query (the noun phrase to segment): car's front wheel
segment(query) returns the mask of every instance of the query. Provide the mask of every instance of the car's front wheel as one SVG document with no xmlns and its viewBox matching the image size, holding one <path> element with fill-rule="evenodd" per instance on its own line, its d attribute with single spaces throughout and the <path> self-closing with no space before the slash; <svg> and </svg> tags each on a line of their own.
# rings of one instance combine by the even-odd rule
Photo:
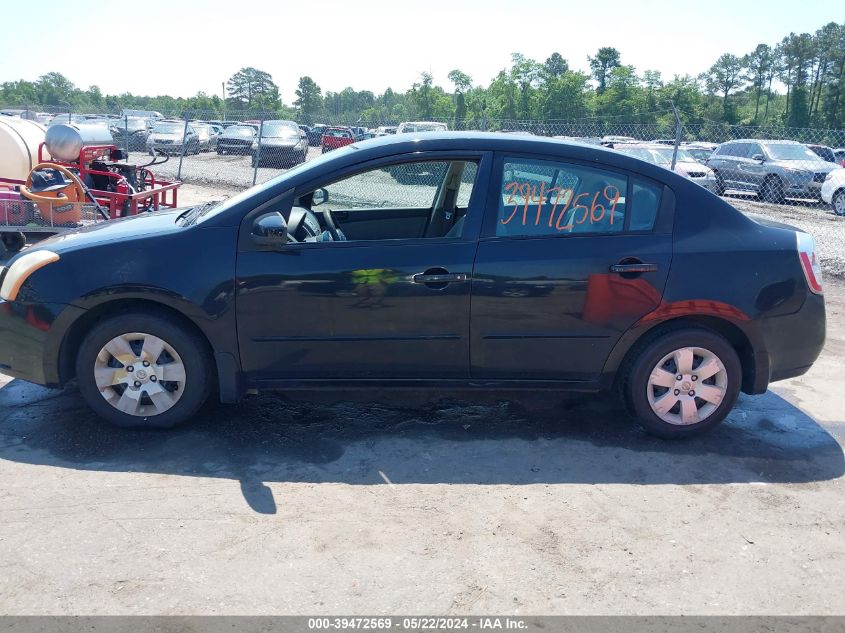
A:
<svg viewBox="0 0 845 633">
<path fill-rule="evenodd" d="M 714 186 L 714 192 L 716 195 L 723 196 L 725 193 L 725 184 L 723 178 L 719 172 L 714 170 L 714 177 L 715 181 Z"/>
<path fill-rule="evenodd" d="M 780 204 L 784 202 L 785 193 L 784 190 L 784 185 L 779 177 L 774 175 L 766 178 L 760 187 L 759 194 L 763 201 L 772 204 Z"/>
<path fill-rule="evenodd" d="M 109 318 L 94 326 L 83 340 L 76 359 L 76 376 L 82 396 L 94 411 L 112 424 L 123 427 L 169 428 L 187 420 L 197 411 L 209 395 L 214 374 L 211 355 L 201 337 L 171 317 L 154 312 L 135 312 Z"/>
<path fill-rule="evenodd" d="M 739 393 L 742 373 L 737 353 L 726 339 L 710 330 L 695 328 L 686 328 L 658 333 L 642 344 L 622 370 L 620 385 L 625 403 L 641 425 L 652 434 L 668 439 L 689 437 L 710 429 L 722 422 L 735 403 Z"/>
<path fill-rule="evenodd" d="M 838 216 L 845 216 L 845 189 L 840 189 L 833 195 L 832 200 L 832 206 L 834 213 Z"/>
</svg>

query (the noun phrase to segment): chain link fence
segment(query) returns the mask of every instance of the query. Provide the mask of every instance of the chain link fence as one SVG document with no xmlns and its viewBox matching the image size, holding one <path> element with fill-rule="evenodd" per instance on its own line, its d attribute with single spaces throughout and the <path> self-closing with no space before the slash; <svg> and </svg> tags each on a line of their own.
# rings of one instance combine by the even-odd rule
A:
<svg viewBox="0 0 845 633">
<path fill-rule="evenodd" d="M 840 216 L 845 213 L 845 131 L 776 126 L 754 127 L 711 122 L 683 123 L 684 113 L 655 113 L 660 122 L 632 122 L 607 117 L 565 121 L 543 120 L 468 119 L 415 122 L 327 117 L 310 125 L 283 120 L 278 113 L 247 111 L 162 113 L 138 110 L 75 112 L 20 107 L 1 109 L 5 114 L 32 119 L 44 124 L 69 123 L 107 126 L 116 145 L 127 151 L 130 162 L 141 163 L 157 157 L 156 174 L 230 193 L 272 179 L 291 167 L 349 143 L 389 134 L 440 129 L 491 131 L 567 139 L 604 146 L 671 169 L 724 196 L 757 198 L 771 204 L 803 205 L 830 208 Z"/>
</svg>

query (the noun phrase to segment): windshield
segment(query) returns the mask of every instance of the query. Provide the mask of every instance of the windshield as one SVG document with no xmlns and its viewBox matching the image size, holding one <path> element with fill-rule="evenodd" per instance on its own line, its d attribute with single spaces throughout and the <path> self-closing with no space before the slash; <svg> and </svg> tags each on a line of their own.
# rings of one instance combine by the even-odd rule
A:
<svg viewBox="0 0 845 633">
<path fill-rule="evenodd" d="M 767 144 L 766 147 L 772 159 L 779 160 L 805 160 L 822 161 L 811 149 L 799 144 L 789 144 L 783 143 L 781 144 Z"/>
<path fill-rule="evenodd" d="M 231 137 L 239 137 L 248 138 L 254 136 L 255 132 L 253 128 L 248 126 L 243 126 L 237 125 L 228 127 L 224 132 L 224 136 Z"/>
<path fill-rule="evenodd" d="M 263 137 L 298 137 L 300 130 L 295 124 L 287 122 L 272 121 L 264 123 L 261 133 Z"/>
<path fill-rule="evenodd" d="M 162 122 L 156 124 L 153 130 L 153 133 L 164 134 L 170 134 L 181 133 L 184 129 L 184 124 L 176 122 Z"/>
<path fill-rule="evenodd" d="M 325 136 L 340 138 L 353 138 L 350 132 L 346 130 L 338 129 L 328 129 L 323 132 L 324 137 Z"/>
</svg>

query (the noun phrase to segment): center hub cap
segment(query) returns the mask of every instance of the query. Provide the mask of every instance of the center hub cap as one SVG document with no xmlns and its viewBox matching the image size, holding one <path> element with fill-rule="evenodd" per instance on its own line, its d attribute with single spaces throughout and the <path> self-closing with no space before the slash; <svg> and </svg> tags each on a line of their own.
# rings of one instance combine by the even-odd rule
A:
<svg viewBox="0 0 845 633">
<path fill-rule="evenodd" d="M 141 369 L 136 371 L 136 376 L 137 378 L 142 380 L 147 378 L 147 373 L 146 371 Z"/>
<path fill-rule="evenodd" d="M 685 382 L 681 385 L 684 390 L 688 390 L 692 387 L 691 386 L 689 382 Z M 141 372 L 140 372 L 138 373 L 143 373 Z"/>
</svg>

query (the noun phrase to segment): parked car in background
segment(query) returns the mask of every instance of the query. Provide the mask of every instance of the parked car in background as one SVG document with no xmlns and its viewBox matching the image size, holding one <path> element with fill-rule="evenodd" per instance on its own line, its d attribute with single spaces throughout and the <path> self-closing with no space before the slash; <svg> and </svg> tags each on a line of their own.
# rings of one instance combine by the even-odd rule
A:
<svg viewBox="0 0 845 633">
<path fill-rule="evenodd" d="M 128 149 L 128 151 L 145 151 L 151 127 L 151 122 L 147 119 L 140 117 L 126 117 L 112 120 L 109 126 L 115 145 L 121 148 Z"/>
<path fill-rule="evenodd" d="M 308 138 L 310 146 L 320 146 L 322 141 L 322 137 L 324 132 L 329 126 L 326 124 L 316 124 L 311 127 L 311 133 Z"/>
<path fill-rule="evenodd" d="M 253 126 L 239 124 L 227 127 L 219 138 L 216 151 L 219 155 L 228 154 L 237 154 L 246 155 L 252 153 L 252 145 L 256 137 L 257 131 Z"/>
<path fill-rule="evenodd" d="M 813 151 L 814 153 L 827 162 L 834 163 L 840 163 L 836 158 L 835 152 L 832 147 L 816 144 L 807 144 L 807 147 Z"/>
<path fill-rule="evenodd" d="M 198 122 L 191 122 L 191 126 L 197 134 L 199 141 L 199 147 L 201 152 L 206 151 L 215 151 L 218 143 L 218 135 L 214 130 L 212 126 L 206 123 Z"/>
<path fill-rule="evenodd" d="M 845 167 L 845 148 L 837 148 L 833 150 L 837 162 L 840 166 Z"/>
<path fill-rule="evenodd" d="M 718 146 L 708 161 L 716 179 L 716 191 L 720 196 L 727 189 L 755 192 L 762 200 L 771 203 L 780 203 L 788 197 L 820 199 L 820 189 L 828 173 L 841 168 L 836 164 L 826 162 L 806 146 L 794 141 L 782 140 L 737 139 Z"/>
<path fill-rule="evenodd" d="M 133 109 L 122 109 L 120 116 L 123 117 L 138 117 L 155 121 L 160 120 L 164 118 L 160 112 L 156 111 Z"/>
<path fill-rule="evenodd" d="M 222 125 L 224 129 L 224 130 L 233 125 L 238 125 L 242 123 L 239 121 L 229 120 L 225 120 L 227 121 L 222 121 Z"/>
<path fill-rule="evenodd" d="M 448 125 L 442 122 L 422 121 L 415 122 L 402 122 L 396 129 L 396 134 L 419 132 L 440 132 L 448 130 Z"/>
<path fill-rule="evenodd" d="M 150 154 L 161 153 L 169 155 L 178 155 L 182 153 L 184 144 L 184 154 L 198 154 L 200 150 L 200 139 L 192 124 L 185 125 L 185 121 L 175 120 L 160 120 L 155 123 L 147 139 L 147 150 Z"/>
<path fill-rule="evenodd" d="M 392 134 L 396 134 L 397 130 L 397 126 L 380 126 L 376 128 L 376 132 L 377 136 L 383 136 Z"/>
<path fill-rule="evenodd" d="M 344 146 L 349 145 L 355 142 L 355 138 L 352 131 L 346 127 L 329 127 L 324 130 L 321 142 L 322 146 L 322 153 L 326 153 Z"/>
<path fill-rule="evenodd" d="M 670 145 L 674 146 L 675 142 L 675 139 L 655 139 L 650 142 L 653 143 L 666 145 Z"/>
<path fill-rule="evenodd" d="M 675 153 L 675 148 L 664 144 L 652 143 L 653 144 L 618 143 L 613 146 L 616 150 L 626 154 L 668 169 L 672 169 L 672 160 Z M 698 161 L 684 149 L 678 147 L 674 171 L 709 190 L 714 191 L 716 187 L 714 175 L 711 169 Z"/>
<path fill-rule="evenodd" d="M 30 246 L 7 262 L 0 285 L 0 361 L 5 375 L 56 388 L 75 380 L 82 398 L 97 415 L 119 427 L 166 428 L 190 420 L 212 393 L 229 404 L 263 390 L 311 387 L 331 390 L 353 383 L 358 390 L 433 384 L 465 390 L 546 389 L 618 393 L 635 419 L 649 432 L 667 438 L 686 438 L 714 428 L 726 418 L 740 394 L 765 394 L 770 383 L 806 374 L 821 353 L 825 337 L 825 308 L 819 258 L 813 236 L 784 225 L 753 219 L 679 175 L 612 150 L 533 137 L 482 133 L 405 134 L 340 150 L 225 201 L 136 216 L 68 232 Z M 384 170 L 410 164 L 442 177 L 428 186 L 392 184 L 386 196 Z M 740 426 L 715 443 L 726 448 L 744 432 Z M 93 429 L 95 441 L 126 442 L 126 434 L 111 439 Z M 803 429 L 783 426 L 780 433 L 798 435 Z M 532 194 L 534 185 L 550 195 Z"/>
<path fill-rule="evenodd" d="M 622 143 L 641 143 L 641 141 L 632 137 L 627 136 L 615 135 L 606 135 L 601 138 L 601 144 L 608 146 L 617 144 Z"/>
<path fill-rule="evenodd" d="M 695 142 L 691 142 L 680 145 L 687 151 L 687 153 L 700 163 L 705 164 L 711 155 L 717 144 L 713 143 Z"/>
<path fill-rule="evenodd" d="M 845 169 L 838 169 L 828 173 L 822 185 L 820 193 L 822 201 L 831 205 L 834 212 L 837 216 L 845 216 Z"/>
<path fill-rule="evenodd" d="M 260 129 L 260 136 L 256 136 L 252 144 L 252 167 L 260 166 L 289 167 L 303 162 L 307 159 L 308 143 L 306 135 L 295 122 L 287 120 L 270 120 L 264 122 Z"/>
</svg>

